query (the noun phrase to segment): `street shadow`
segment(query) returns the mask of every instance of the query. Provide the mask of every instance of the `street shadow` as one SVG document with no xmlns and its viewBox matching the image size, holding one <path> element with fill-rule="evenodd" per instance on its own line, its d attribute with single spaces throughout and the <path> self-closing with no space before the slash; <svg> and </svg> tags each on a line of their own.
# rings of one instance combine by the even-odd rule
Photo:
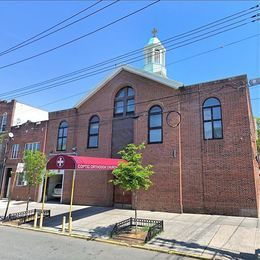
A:
<svg viewBox="0 0 260 260">
<path fill-rule="evenodd" d="M 111 210 L 114 208 L 108 207 L 89 207 L 84 209 L 74 210 L 72 213 L 72 220 L 75 221 L 89 217 L 95 215 L 100 214 Z M 67 212 L 52 216 L 49 218 L 45 218 L 43 222 L 43 226 L 46 227 L 58 228 L 62 223 L 63 218 L 65 215 L 66 219 L 66 223 L 68 223 L 69 213 L 70 212 Z"/>
<path fill-rule="evenodd" d="M 106 237 L 110 237 L 111 232 L 114 226 L 114 224 L 112 224 L 108 226 L 99 226 L 93 229 L 91 229 L 89 230 L 89 234 L 93 237 L 100 237 L 104 236 Z"/>
<path fill-rule="evenodd" d="M 260 259 L 259 257 L 258 259 L 259 253 L 259 249 L 255 251 L 255 254 L 246 253 L 242 252 L 236 253 L 237 252 L 232 252 L 222 249 L 207 246 L 198 244 L 199 243 L 179 241 L 174 239 L 167 239 L 159 237 L 157 237 L 150 241 L 148 245 L 153 245 L 163 247 L 161 248 L 165 247 L 168 249 L 186 251 L 194 252 L 198 251 L 199 254 L 205 251 L 213 257 L 228 259 L 241 260 L 247 260 Z"/>
<path fill-rule="evenodd" d="M 21 201 L 14 201 L 13 200 L 12 205 L 24 205 L 22 204 L 26 205 L 27 202 Z"/>
</svg>

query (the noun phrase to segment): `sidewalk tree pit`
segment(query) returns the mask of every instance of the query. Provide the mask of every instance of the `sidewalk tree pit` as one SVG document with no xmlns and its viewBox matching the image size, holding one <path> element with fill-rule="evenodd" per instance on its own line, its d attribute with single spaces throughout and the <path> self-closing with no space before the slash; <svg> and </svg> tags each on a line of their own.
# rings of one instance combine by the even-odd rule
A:
<svg viewBox="0 0 260 260">
<path fill-rule="evenodd" d="M 122 150 L 117 153 L 127 162 L 121 162 L 117 168 L 113 170 L 114 179 L 110 180 L 111 183 L 118 186 L 125 191 L 131 191 L 134 199 L 135 217 L 116 223 L 111 233 L 111 237 L 118 236 L 123 233 L 126 240 L 133 239 L 135 238 L 147 243 L 147 236 L 150 238 L 163 230 L 163 223 L 159 221 L 155 220 L 149 220 L 145 219 L 137 218 L 137 208 L 138 190 L 142 189 L 144 190 L 148 190 L 152 184 L 150 178 L 154 173 L 152 170 L 152 165 L 143 166 L 142 161 L 142 150 L 146 148 L 145 147 L 144 143 L 137 145 L 133 144 L 129 144 Z"/>
</svg>

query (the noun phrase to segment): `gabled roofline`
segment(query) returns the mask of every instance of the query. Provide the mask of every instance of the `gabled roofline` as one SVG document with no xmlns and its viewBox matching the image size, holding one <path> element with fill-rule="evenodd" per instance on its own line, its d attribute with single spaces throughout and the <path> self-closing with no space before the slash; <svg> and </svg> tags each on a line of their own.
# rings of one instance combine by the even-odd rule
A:
<svg viewBox="0 0 260 260">
<path fill-rule="evenodd" d="M 112 73 L 106 78 L 102 81 L 88 94 L 83 97 L 83 98 L 73 107 L 78 108 L 85 102 L 101 89 L 111 80 L 124 70 L 125 71 L 144 77 L 159 83 L 165 85 L 174 89 L 178 89 L 179 87 L 183 86 L 183 83 L 182 83 L 155 75 L 155 74 L 147 72 L 143 70 L 134 68 L 129 66 L 122 66 L 116 70 Z"/>
</svg>

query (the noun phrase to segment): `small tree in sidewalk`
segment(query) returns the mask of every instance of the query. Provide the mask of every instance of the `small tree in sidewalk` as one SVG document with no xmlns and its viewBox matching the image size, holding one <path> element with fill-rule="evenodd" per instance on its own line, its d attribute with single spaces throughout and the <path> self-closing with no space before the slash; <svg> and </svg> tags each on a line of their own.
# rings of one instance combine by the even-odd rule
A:
<svg viewBox="0 0 260 260">
<path fill-rule="evenodd" d="M 28 211 L 29 205 L 30 196 L 31 188 L 38 185 L 42 182 L 45 170 L 46 164 L 46 155 L 39 151 L 33 151 L 27 150 L 24 155 L 24 159 L 23 159 L 25 164 L 24 167 L 24 173 L 23 171 L 24 177 L 25 182 L 26 180 L 28 190 L 27 195 L 27 200 L 26 211 Z"/>
<path fill-rule="evenodd" d="M 127 145 L 124 149 L 119 152 L 122 157 L 127 163 L 121 162 L 117 168 L 113 170 L 112 174 L 116 177 L 112 180 L 109 181 L 116 185 L 117 185 L 124 190 L 128 191 L 132 191 L 134 196 L 135 202 L 135 217 L 137 220 L 137 191 L 141 189 L 148 190 L 152 183 L 150 179 L 151 175 L 155 173 L 152 170 L 153 165 L 142 166 L 142 155 L 141 151 L 146 148 L 143 142 L 142 144 L 138 145 L 132 144 Z"/>
</svg>

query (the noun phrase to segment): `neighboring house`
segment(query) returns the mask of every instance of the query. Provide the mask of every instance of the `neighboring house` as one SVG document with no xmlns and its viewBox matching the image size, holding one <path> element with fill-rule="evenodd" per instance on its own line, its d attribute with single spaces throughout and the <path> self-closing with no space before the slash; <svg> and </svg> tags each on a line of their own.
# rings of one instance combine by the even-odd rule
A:
<svg viewBox="0 0 260 260">
<path fill-rule="evenodd" d="M 16 171 L 18 163 L 22 163 L 23 155 L 26 150 L 36 151 L 37 150 L 45 153 L 45 146 L 47 133 L 47 129 L 48 121 L 41 121 L 36 123 L 31 122 L 27 122 L 21 125 L 17 126 L 11 128 L 12 133 L 14 134 L 14 138 L 9 144 L 10 149 L 8 149 L 7 158 L 5 165 L 5 172 L 3 180 L 2 188 L 1 197 L 6 198 L 10 189 L 13 180 L 14 174 L 10 174 Z M 27 194 L 28 190 L 26 184 L 23 173 L 18 173 L 16 177 L 16 181 L 12 195 L 12 199 L 21 200 L 27 200 Z M 31 199 L 35 201 L 41 201 L 41 187 L 32 187 L 30 195 Z"/>
<path fill-rule="evenodd" d="M 39 109 L 13 100 L 9 102 L 5 101 L 0 101 L 0 138 L 1 136 L 0 145 L 0 193 L 2 196 L 6 194 L 2 189 L 4 186 L 3 179 L 5 179 L 6 169 L 7 171 L 6 164 L 7 159 L 11 158 L 7 156 L 11 154 L 10 153 L 13 142 L 17 142 L 16 132 L 19 136 L 19 131 L 16 130 L 23 128 L 15 128 L 18 126 L 23 126 L 27 122 L 37 122 L 45 120 L 48 120 L 48 112 Z M 8 135 L 11 132 L 15 132 L 13 138 L 9 138 Z M 21 139 L 24 137 L 18 137 Z"/>
<path fill-rule="evenodd" d="M 140 191 L 136 205 L 135 206 L 130 192 L 124 192 L 117 187 L 113 187 L 109 181 L 112 177 L 111 171 L 77 171 L 75 183 L 74 204 L 105 206 L 130 207 L 141 209 L 181 213 L 185 212 L 234 215 L 239 216 L 258 216 L 259 202 L 259 178 L 256 157 L 255 129 L 253 123 L 246 75 L 244 75 L 186 86 L 168 78 L 165 63 L 166 50 L 155 35 L 144 49 L 144 70 L 126 66 L 122 66 L 114 72 L 72 108 L 49 113 L 48 129 L 46 139 L 46 149 L 41 148 L 47 155 L 63 153 L 69 154 L 76 153 L 81 156 L 104 157 L 119 157 L 118 151 L 130 143 L 146 142 L 146 148 L 143 153 L 143 162 L 154 166 L 155 173 L 152 177 L 153 186 L 147 191 Z M 72 171 L 59 172 L 48 180 L 47 199 L 52 199 L 55 187 L 61 191 L 60 203 L 69 203 L 71 189 Z M 20 128 L 21 138 L 12 145 L 28 142 L 40 142 L 40 147 L 44 139 L 27 140 L 23 133 L 27 129 L 25 125 Z M 8 167 L 11 168 L 11 162 L 18 159 L 11 159 L 10 156 L 21 156 L 14 145 L 13 150 L 9 152 Z M 21 193 L 16 186 L 14 198 L 22 199 Z M 31 197 L 36 200 L 40 198 L 40 188 L 37 195 Z M 37 137 L 43 137 L 43 131 L 36 132 Z"/>
</svg>

